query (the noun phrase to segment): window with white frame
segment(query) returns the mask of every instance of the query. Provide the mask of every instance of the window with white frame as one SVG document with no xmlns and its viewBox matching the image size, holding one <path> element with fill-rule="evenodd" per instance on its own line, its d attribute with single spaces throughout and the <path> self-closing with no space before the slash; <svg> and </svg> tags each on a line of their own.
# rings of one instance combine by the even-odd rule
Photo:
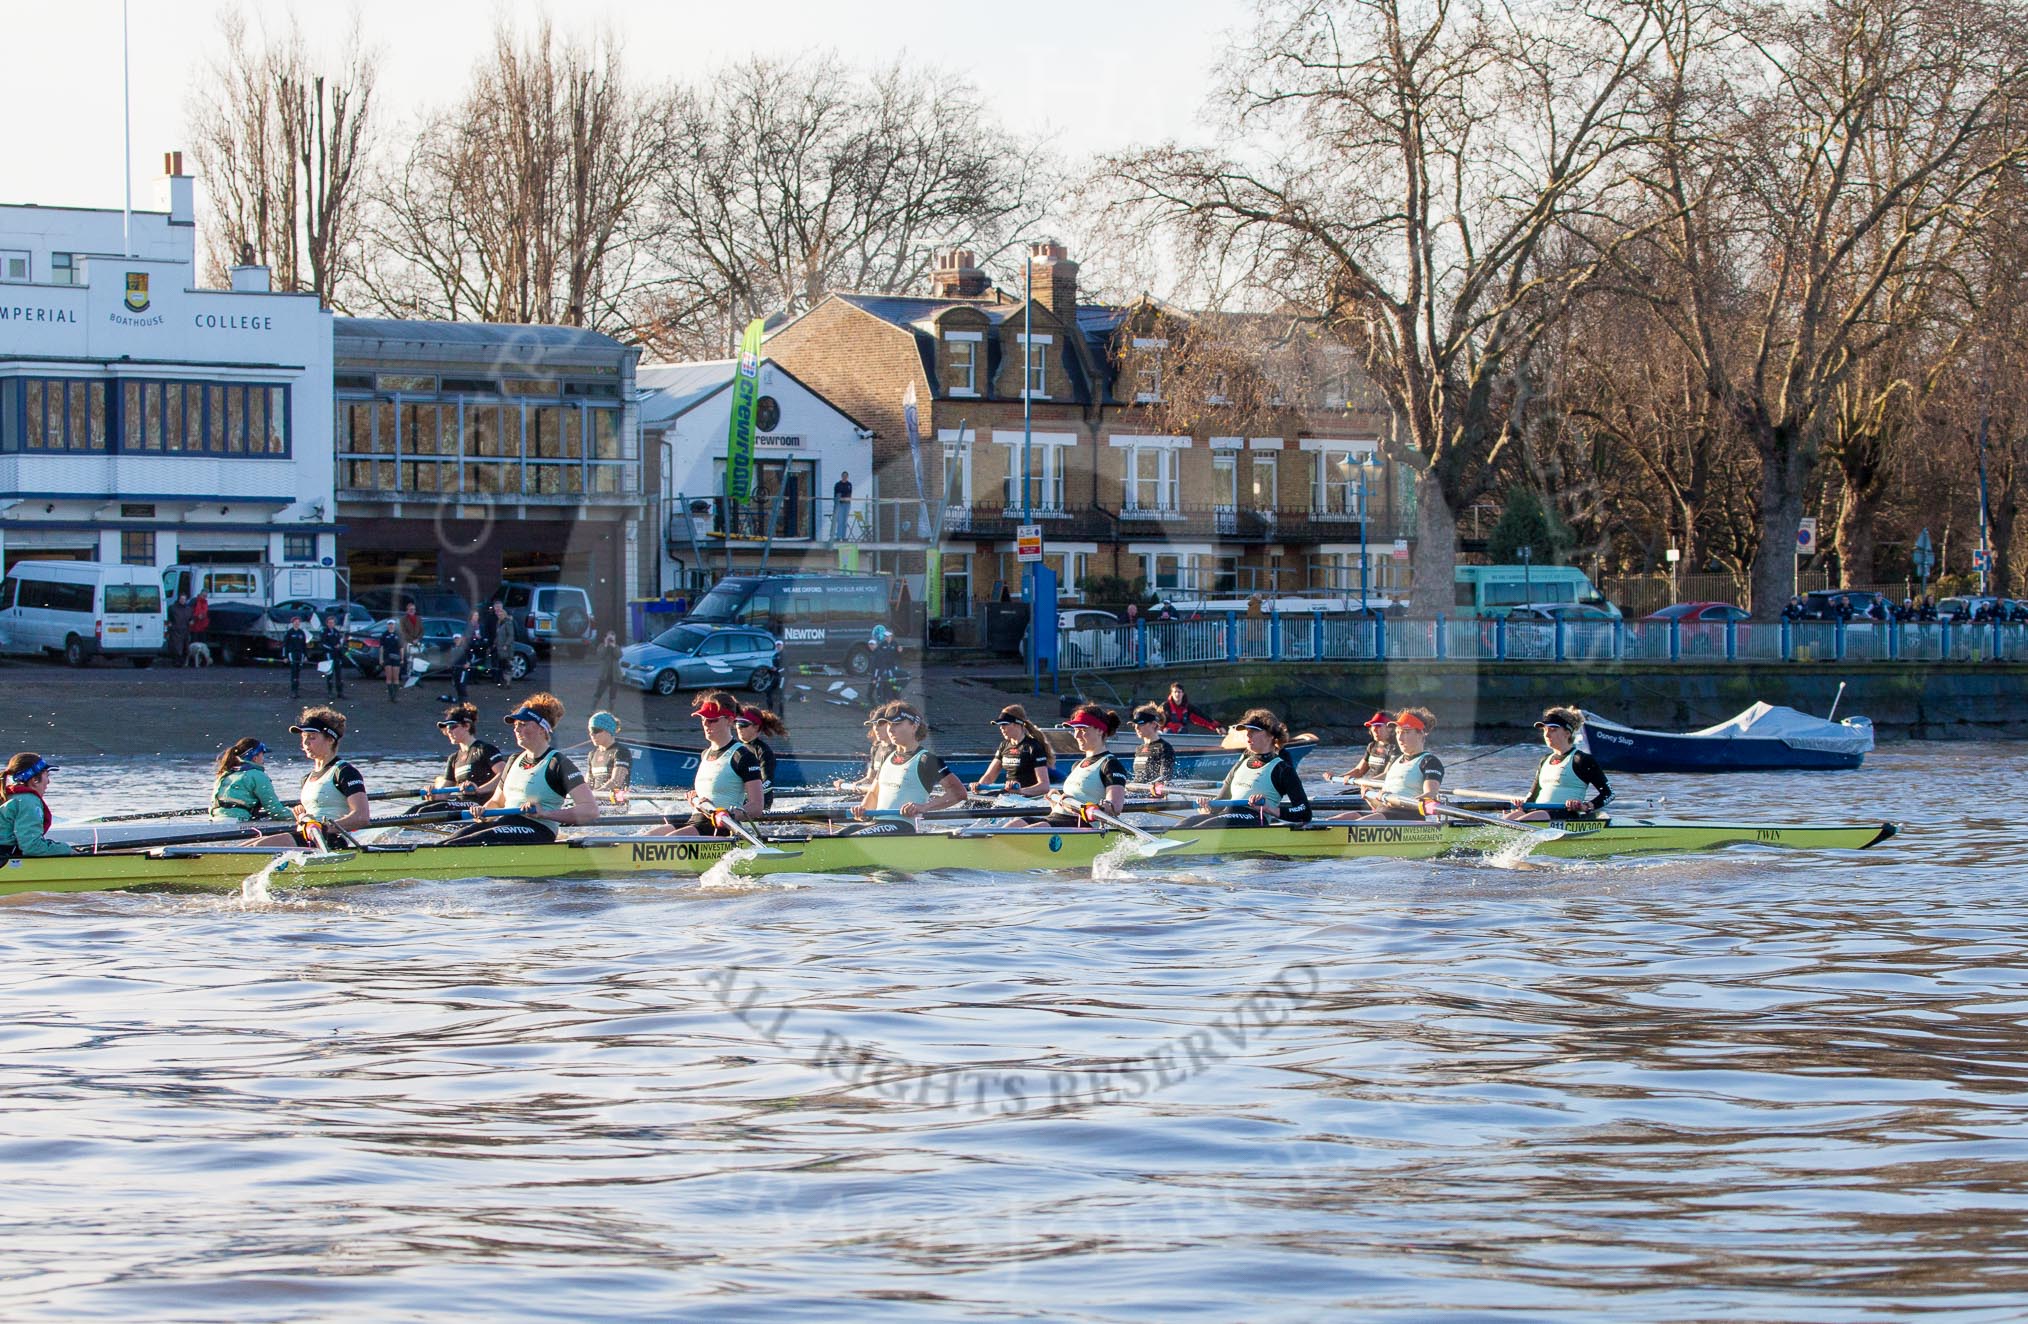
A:
<svg viewBox="0 0 2028 1324">
<path fill-rule="evenodd" d="M 943 446 L 943 484 L 944 502 L 947 507 L 968 507 L 971 502 L 971 449 L 968 443 L 954 439 L 945 439 Z"/>
<path fill-rule="evenodd" d="M 1272 453 L 1258 453 L 1252 456 L 1252 491 L 1253 509 L 1272 517 L 1278 508 L 1278 456 Z"/>
<path fill-rule="evenodd" d="M 974 396 L 978 394 L 977 383 L 978 353 L 981 342 L 980 332 L 949 332 L 945 337 L 947 367 L 945 381 L 949 394 L 956 396 Z"/>
<path fill-rule="evenodd" d="M 1072 557 L 1072 576 L 1070 582 L 1072 591 L 1081 599 L 1084 594 L 1083 585 L 1091 579 L 1093 554 L 1089 552 L 1077 552 Z"/>
<path fill-rule="evenodd" d="M 1171 448 L 1138 446 L 1127 450 L 1126 497 L 1128 510 L 1173 513 L 1179 509 L 1178 453 Z"/>
<path fill-rule="evenodd" d="M 1323 450 L 1316 453 L 1316 464 L 1312 488 L 1313 513 L 1322 516 L 1353 517 L 1360 513 L 1362 487 L 1369 471 L 1361 466 L 1364 453 L 1348 450 Z"/>
<path fill-rule="evenodd" d="M 1028 485 L 1027 504 L 1031 511 L 1061 513 L 1064 508 L 1064 456 L 1068 448 L 1051 445 L 1030 445 L 1028 449 Z M 1017 511 L 1024 505 L 1021 481 L 1021 446 L 1009 447 L 1009 470 L 1003 489 L 1003 505 L 1010 511 Z"/>
<path fill-rule="evenodd" d="M 1238 505 L 1238 474 L 1237 455 L 1230 453 L 1214 454 L 1212 461 L 1213 482 L 1212 487 L 1214 509 L 1220 511 L 1235 511 Z"/>
<path fill-rule="evenodd" d="M 1047 363 L 1049 348 L 1053 338 L 1045 335 L 1025 336 L 1027 363 L 1027 380 L 1025 390 L 1029 398 L 1049 399 L 1047 383 Z"/>
<path fill-rule="evenodd" d="M 1136 337 L 1133 341 L 1135 369 L 1135 402 L 1140 403 L 1159 403 L 1162 398 L 1162 363 L 1167 340 Z"/>
<path fill-rule="evenodd" d="M 1151 552 L 1143 554 L 1147 590 L 1153 591 L 1175 591 L 1183 587 L 1183 569 L 1185 557 L 1178 553 Z"/>
</svg>

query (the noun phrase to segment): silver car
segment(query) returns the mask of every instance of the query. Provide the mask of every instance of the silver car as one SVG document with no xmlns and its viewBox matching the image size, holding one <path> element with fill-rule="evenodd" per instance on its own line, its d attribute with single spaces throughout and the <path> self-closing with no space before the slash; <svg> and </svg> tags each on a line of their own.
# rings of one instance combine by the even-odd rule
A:
<svg viewBox="0 0 2028 1324">
<path fill-rule="evenodd" d="M 621 652 L 619 674 L 630 685 L 668 697 L 685 689 L 744 688 L 761 694 L 775 687 L 779 673 L 781 644 L 765 631 L 746 628 L 715 628 L 693 624 L 677 624 L 648 642 L 631 645 Z"/>
</svg>

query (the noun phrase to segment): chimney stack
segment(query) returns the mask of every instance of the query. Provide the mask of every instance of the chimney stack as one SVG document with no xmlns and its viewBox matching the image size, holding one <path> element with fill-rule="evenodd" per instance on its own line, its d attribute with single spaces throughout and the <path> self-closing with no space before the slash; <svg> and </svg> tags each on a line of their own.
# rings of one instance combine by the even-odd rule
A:
<svg viewBox="0 0 2028 1324">
<path fill-rule="evenodd" d="M 1030 256 L 1032 289 L 1036 301 L 1056 315 L 1067 325 L 1074 325 L 1077 307 L 1077 277 L 1079 265 L 1069 259 L 1067 249 L 1055 241 L 1045 241 L 1032 246 Z"/>
<path fill-rule="evenodd" d="M 183 155 L 179 150 L 164 153 L 163 177 L 156 188 L 158 209 L 167 212 L 170 225 L 194 226 L 194 179 L 184 172 Z"/>
<path fill-rule="evenodd" d="M 976 255 L 972 250 L 952 249 L 938 253 L 931 282 L 932 298 L 979 298 L 989 290 L 988 277 L 976 266 Z"/>
</svg>

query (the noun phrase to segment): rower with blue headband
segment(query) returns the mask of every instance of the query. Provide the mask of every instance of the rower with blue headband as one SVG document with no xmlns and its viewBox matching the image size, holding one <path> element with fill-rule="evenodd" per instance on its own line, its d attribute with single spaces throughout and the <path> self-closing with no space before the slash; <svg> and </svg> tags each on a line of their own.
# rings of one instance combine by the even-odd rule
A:
<svg viewBox="0 0 2028 1324">
<path fill-rule="evenodd" d="M 279 797 L 265 768 L 264 760 L 270 748 L 255 737 L 242 737 L 224 751 L 217 760 L 212 791 L 210 817 L 216 821 L 249 822 L 257 819 L 288 821 L 292 814 Z"/>
<path fill-rule="evenodd" d="M 50 774 L 56 768 L 40 755 L 32 752 L 20 752 L 11 758 L 0 776 L 0 858 L 61 856 L 74 853 L 70 844 L 48 840 L 47 833 L 55 820 L 45 800 Z"/>
</svg>

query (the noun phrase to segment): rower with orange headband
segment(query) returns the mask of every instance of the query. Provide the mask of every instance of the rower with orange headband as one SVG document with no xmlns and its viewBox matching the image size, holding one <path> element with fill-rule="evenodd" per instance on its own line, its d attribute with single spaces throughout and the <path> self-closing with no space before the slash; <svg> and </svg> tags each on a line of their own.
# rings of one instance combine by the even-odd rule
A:
<svg viewBox="0 0 2028 1324">
<path fill-rule="evenodd" d="M 1401 753 L 1386 768 L 1378 788 L 1367 793 L 1366 799 L 1373 812 L 1358 817 L 1392 819 L 1422 819 L 1425 815 L 1422 801 L 1440 794 L 1444 772 L 1442 762 L 1428 748 L 1429 733 L 1436 723 L 1434 715 L 1425 707 L 1404 709 L 1395 717 L 1396 737 Z"/>
<path fill-rule="evenodd" d="M 681 822 L 672 816 L 647 835 L 732 836 L 726 817 L 757 818 L 765 809 L 765 775 L 759 753 L 739 741 L 734 727 L 741 710 L 737 699 L 727 691 L 715 690 L 697 696 L 692 715 L 698 719 L 706 746 L 701 752 L 690 798 L 693 812 Z"/>
</svg>

